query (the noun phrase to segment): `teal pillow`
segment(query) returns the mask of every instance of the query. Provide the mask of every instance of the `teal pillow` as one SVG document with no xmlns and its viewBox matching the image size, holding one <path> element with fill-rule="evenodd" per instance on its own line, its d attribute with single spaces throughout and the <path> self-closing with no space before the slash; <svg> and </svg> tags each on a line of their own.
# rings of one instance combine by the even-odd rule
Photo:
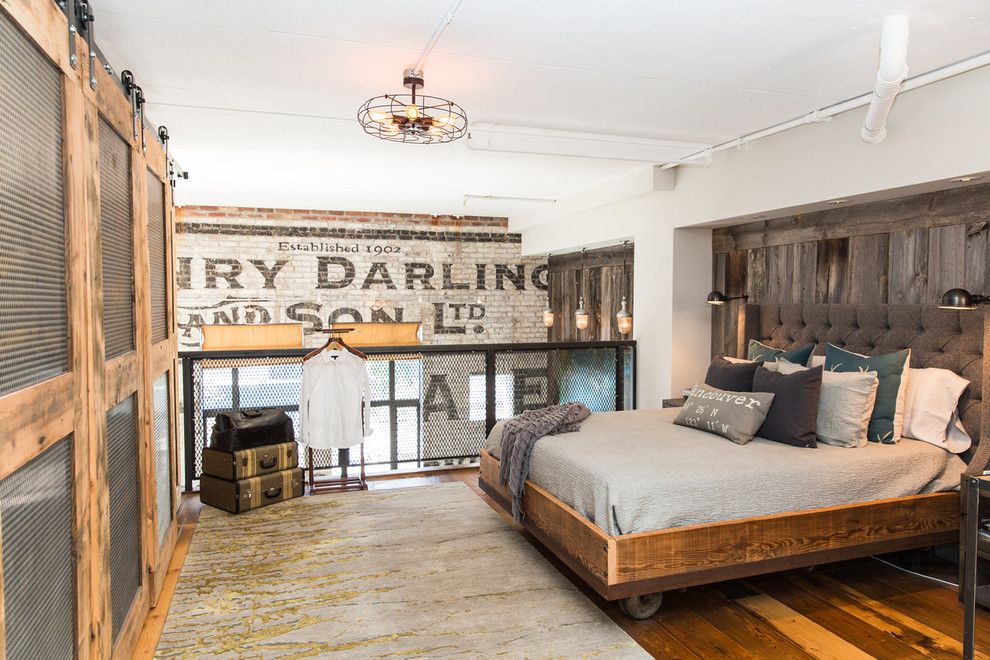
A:
<svg viewBox="0 0 990 660">
<path fill-rule="evenodd" d="M 783 359 L 794 364 L 806 366 L 809 359 L 814 349 L 813 344 L 787 350 L 780 349 L 765 345 L 758 341 L 751 339 L 748 344 L 747 355 L 749 360 L 760 362 L 773 362 Z"/>
<path fill-rule="evenodd" d="M 825 370 L 836 372 L 876 372 L 878 380 L 877 394 L 872 415 L 869 423 L 867 435 L 869 441 L 893 444 L 899 441 L 903 424 L 904 394 L 911 351 L 907 349 L 892 353 L 867 357 L 827 344 L 825 354 Z"/>
</svg>

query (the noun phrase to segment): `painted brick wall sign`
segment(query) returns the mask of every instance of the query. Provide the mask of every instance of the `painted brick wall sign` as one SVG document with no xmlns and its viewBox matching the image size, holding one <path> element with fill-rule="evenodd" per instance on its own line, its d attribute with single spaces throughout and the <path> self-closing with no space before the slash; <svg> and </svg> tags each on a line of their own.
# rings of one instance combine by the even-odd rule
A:
<svg viewBox="0 0 990 660">
<path fill-rule="evenodd" d="M 509 233 L 504 218 L 315 211 L 191 206 L 177 208 L 177 266 L 180 345 L 197 346 L 200 336 L 194 327 L 204 324 L 234 324 L 280 322 L 303 322 L 309 346 L 325 340 L 325 336 L 312 333 L 336 321 L 421 321 L 424 343 L 527 342 L 547 339 L 539 317 L 546 300 L 547 270 L 545 259 L 521 257 L 521 236 Z"/>
</svg>

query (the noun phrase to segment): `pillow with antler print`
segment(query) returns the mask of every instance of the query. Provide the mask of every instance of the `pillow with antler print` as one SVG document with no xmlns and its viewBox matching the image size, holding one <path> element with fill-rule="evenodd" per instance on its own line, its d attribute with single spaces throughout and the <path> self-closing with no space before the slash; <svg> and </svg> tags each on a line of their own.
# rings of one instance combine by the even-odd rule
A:
<svg viewBox="0 0 990 660">
<path fill-rule="evenodd" d="M 875 402 L 867 433 L 868 441 L 889 444 L 897 443 L 901 439 L 904 415 L 906 386 L 911 353 L 910 348 L 892 353 L 870 356 L 865 356 L 842 349 L 831 344 L 827 344 L 825 354 L 825 370 L 836 372 L 876 372 L 878 379 L 878 384 Z"/>
<path fill-rule="evenodd" d="M 744 444 L 750 441 L 764 422 L 774 397 L 773 393 L 732 392 L 697 383 L 690 391 L 674 423 L 712 433 L 722 436 L 738 444 Z"/>
</svg>

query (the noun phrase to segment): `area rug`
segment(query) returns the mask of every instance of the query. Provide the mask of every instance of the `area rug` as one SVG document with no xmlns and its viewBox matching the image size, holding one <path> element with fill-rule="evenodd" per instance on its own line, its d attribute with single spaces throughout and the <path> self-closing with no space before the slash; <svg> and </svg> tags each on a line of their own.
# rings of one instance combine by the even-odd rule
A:
<svg viewBox="0 0 990 660">
<path fill-rule="evenodd" d="M 451 657 L 568 657 L 637 658 L 649 656 L 468 487 L 460 482 L 400 489 L 310 496 L 235 516 L 207 507 L 201 514 L 156 653 L 161 658 Z"/>
</svg>

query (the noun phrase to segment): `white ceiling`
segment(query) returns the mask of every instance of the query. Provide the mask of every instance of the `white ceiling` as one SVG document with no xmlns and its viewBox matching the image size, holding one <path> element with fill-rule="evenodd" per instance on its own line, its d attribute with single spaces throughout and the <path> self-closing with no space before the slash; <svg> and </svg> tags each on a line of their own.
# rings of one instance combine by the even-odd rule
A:
<svg viewBox="0 0 990 660">
<path fill-rule="evenodd" d="M 644 163 L 469 151 L 465 139 L 448 145 L 408 145 L 382 142 L 364 134 L 355 119 L 357 107 L 370 96 L 401 91 L 402 70 L 414 64 L 451 0 L 212 0 L 94 0 L 99 44 L 116 69 L 131 68 L 145 93 L 149 118 L 170 128 L 172 152 L 191 177 L 177 186 L 176 203 L 507 215 L 532 207 L 532 202 L 463 200 L 464 194 L 559 198 L 642 167 Z M 895 12 L 911 15 L 910 72 L 915 75 L 990 49 L 990 3 L 985 0 L 862 1 L 724 0 L 464 0 L 426 65 L 426 93 L 450 98 L 465 107 L 471 121 L 713 143 L 724 141 L 868 91 L 873 83 L 882 18 Z"/>
</svg>

